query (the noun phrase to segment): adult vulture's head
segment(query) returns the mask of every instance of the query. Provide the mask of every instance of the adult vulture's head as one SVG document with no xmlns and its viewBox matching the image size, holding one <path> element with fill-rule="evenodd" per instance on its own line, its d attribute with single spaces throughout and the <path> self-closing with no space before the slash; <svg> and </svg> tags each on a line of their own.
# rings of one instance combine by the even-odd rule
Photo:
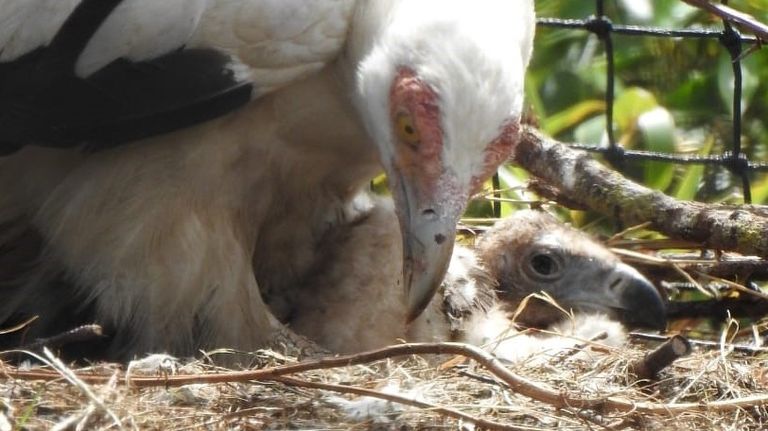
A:
<svg viewBox="0 0 768 431">
<path fill-rule="evenodd" d="M 358 10 L 348 49 L 349 60 L 356 66 L 354 99 L 369 133 L 375 142 L 395 200 L 403 237 L 405 286 L 410 320 L 416 317 L 429 301 L 445 273 L 452 251 L 456 226 L 469 198 L 510 154 L 516 144 L 522 107 L 524 74 L 531 52 L 534 24 L 533 2 L 529 0 L 487 0 L 471 3 L 459 0 L 390 0 L 365 2 Z"/>
</svg>

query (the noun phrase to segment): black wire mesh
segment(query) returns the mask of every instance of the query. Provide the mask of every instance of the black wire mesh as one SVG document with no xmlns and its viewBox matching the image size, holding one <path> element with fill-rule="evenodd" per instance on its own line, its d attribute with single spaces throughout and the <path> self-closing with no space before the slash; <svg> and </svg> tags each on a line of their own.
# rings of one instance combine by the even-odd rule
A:
<svg viewBox="0 0 768 431">
<path fill-rule="evenodd" d="M 621 169 L 627 161 L 657 161 L 680 164 L 701 164 L 716 165 L 724 167 L 740 180 L 744 203 L 752 203 L 750 174 L 757 171 L 768 172 L 768 163 L 751 160 L 741 147 L 742 125 L 742 60 L 748 51 L 743 48 L 748 45 L 749 50 L 760 48 L 762 40 L 756 36 L 741 34 L 731 23 L 727 17 L 722 19 L 723 25 L 721 30 L 701 29 L 670 29 L 614 24 L 606 14 L 605 0 L 595 0 L 595 14 L 583 19 L 564 19 L 541 17 L 536 21 L 539 26 L 589 32 L 597 36 L 603 45 L 607 64 L 605 100 L 606 110 L 606 130 L 608 145 L 599 147 L 591 145 L 574 144 L 575 147 L 602 154 L 605 159 L 615 167 Z M 730 140 L 727 144 L 728 150 L 719 155 L 709 156 L 696 156 L 633 150 L 627 150 L 617 143 L 614 130 L 614 111 L 616 74 L 613 35 L 618 35 L 640 37 L 679 38 L 687 39 L 696 38 L 716 39 L 729 54 L 732 61 L 734 83 Z"/>
</svg>

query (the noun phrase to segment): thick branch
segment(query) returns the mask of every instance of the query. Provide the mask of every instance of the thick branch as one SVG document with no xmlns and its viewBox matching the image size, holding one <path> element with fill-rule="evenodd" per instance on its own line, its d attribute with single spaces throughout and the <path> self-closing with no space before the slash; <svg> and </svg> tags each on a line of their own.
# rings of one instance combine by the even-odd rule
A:
<svg viewBox="0 0 768 431">
<path fill-rule="evenodd" d="M 725 320 L 729 317 L 758 319 L 768 314 L 768 301 L 754 298 L 721 298 L 714 300 L 684 301 L 670 302 L 667 307 L 667 317 L 671 319 L 694 318 L 712 318 L 721 320 Z"/>
<path fill-rule="evenodd" d="M 594 210 L 616 218 L 625 225 L 635 225 L 651 221 L 653 228 L 671 237 L 696 242 L 715 249 L 736 251 L 744 254 L 768 257 L 768 217 L 764 216 L 765 207 L 746 205 L 736 207 L 677 200 L 662 193 L 634 183 L 591 158 L 586 152 L 571 149 L 564 144 L 545 136 L 531 127 L 523 127 L 522 138 L 515 151 L 514 161 L 533 175 L 559 189 L 572 200 L 579 202 Z"/>
<path fill-rule="evenodd" d="M 654 379 L 660 371 L 672 364 L 676 360 L 689 354 L 692 350 L 691 345 L 687 339 L 679 335 L 676 335 L 667 340 L 655 349 L 647 354 L 642 358 L 630 364 L 629 367 L 630 373 L 634 374 L 638 379 L 645 380 Z"/>
</svg>

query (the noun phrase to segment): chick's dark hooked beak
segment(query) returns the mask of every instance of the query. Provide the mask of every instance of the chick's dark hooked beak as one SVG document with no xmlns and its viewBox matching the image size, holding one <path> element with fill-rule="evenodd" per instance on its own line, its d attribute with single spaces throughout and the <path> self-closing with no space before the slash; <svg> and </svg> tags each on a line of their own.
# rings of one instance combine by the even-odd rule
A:
<svg viewBox="0 0 768 431">
<path fill-rule="evenodd" d="M 628 325 L 662 330 L 666 327 L 666 306 L 661 296 L 655 286 L 631 266 L 621 263 L 617 266 L 616 273 L 618 277 L 616 283 L 612 288 L 613 292 L 617 297 L 619 306 L 618 311 L 619 319 Z"/>
</svg>

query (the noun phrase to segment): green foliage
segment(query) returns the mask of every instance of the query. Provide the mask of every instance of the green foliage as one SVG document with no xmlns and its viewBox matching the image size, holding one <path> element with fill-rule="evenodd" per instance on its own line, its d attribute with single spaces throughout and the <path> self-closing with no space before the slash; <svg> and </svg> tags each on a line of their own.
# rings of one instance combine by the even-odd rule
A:
<svg viewBox="0 0 768 431">
<path fill-rule="evenodd" d="M 616 139 L 624 148 L 667 153 L 673 152 L 694 155 L 719 155 L 731 147 L 733 74 L 730 56 L 716 39 L 672 38 L 613 35 L 616 75 L 613 125 Z M 563 141 L 595 145 L 607 145 L 605 96 L 607 67 L 602 42 L 586 31 L 538 27 L 533 59 L 527 75 L 526 102 L 543 131 Z M 740 202 L 740 180 L 730 175 L 724 168 L 643 161 L 628 163 L 622 173 L 648 186 L 684 200 Z M 768 161 L 768 48 L 746 55 L 742 62 L 744 84 L 742 148 L 753 161 Z M 673 29 L 695 28 L 722 29 L 721 20 L 677 0 L 606 0 L 606 12 L 614 23 Z M 541 17 L 584 19 L 595 13 L 595 0 L 536 0 L 537 14 Z M 524 205 L 510 202 L 532 198 L 520 195 L 517 187 L 526 176 L 521 170 L 507 167 L 500 171 L 503 198 L 509 200 L 501 203 L 502 215 Z M 768 11 L 763 0 L 730 0 L 730 6 L 768 23 Z M 756 174 L 752 180 L 753 203 L 768 203 L 768 177 Z M 491 203 L 483 201 L 471 204 L 467 216 L 486 219 L 494 214 Z M 601 220 L 597 215 L 572 212 L 569 217 L 577 224 L 594 224 Z"/>
<path fill-rule="evenodd" d="M 729 149 L 732 143 L 733 73 L 730 57 L 716 39 L 665 38 L 613 35 L 616 75 L 613 127 L 617 141 L 626 148 L 668 153 L 673 152 L 716 156 Z M 528 105 L 540 120 L 541 128 L 558 139 L 596 145 L 607 145 L 605 122 L 606 64 L 602 42 L 586 31 L 538 27 L 534 56 L 528 75 Z M 718 169 L 694 165 L 677 165 L 659 162 L 638 162 L 627 166 L 625 174 L 649 186 L 683 199 L 715 200 L 740 194 L 740 181 Z M 744 116 L 742 146 L 752 160 L 768 160 L 768 126 L 768 51 L 762 49 L 747 55 L 742 62 L 744 95 L 741 108 Z M 692 28 L 722 29 L 720 20 L 679 0 L 608 0 L 605 10 L 614 23 L 629 24 L 673 29 Z M 537 0 L 537 12 L 540 17 L 585 18 L 595 13 L 595 0 Z M 768 23 L 768 11 L 763 0 L 731 0 L 730 5 Z M 768 180 L 756 175 L 754 183 L 754 203 L 768 203 Z"/>
</svg>

